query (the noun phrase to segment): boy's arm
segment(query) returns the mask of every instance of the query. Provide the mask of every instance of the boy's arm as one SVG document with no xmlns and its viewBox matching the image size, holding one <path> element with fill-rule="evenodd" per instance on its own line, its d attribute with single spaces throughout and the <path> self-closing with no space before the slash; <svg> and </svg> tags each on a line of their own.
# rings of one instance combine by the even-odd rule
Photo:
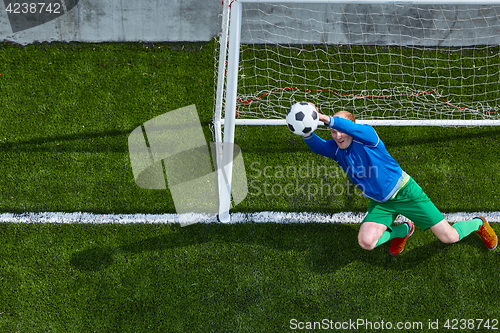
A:
<svg viewBox="0 0 500 333">
<path fill-rule="evenodd" d="M 303 137 L 303 141 L 307 144 L 311 151 L 317 154 L 334 159 L 336 162 L 336 158 L 335 154 L 336 150 L 328 141 L 323 139 L 316 135 L 317 134 L 312 133 L 311 135 L 305 136 Z"/>
<path fill-rule="evenodd" d="M 329 126 L 330 124 L 330 116 L 325 115 L 318 112 L 319 116 L 319 120 L 325 124 L 325 126 Z"/>
<path fill-rule="evenodd" d="M 339 117 L 327 116 L 328 115 L 319 114 L 319 120 L 323 122 L 327 126 L 346 134 L 352 136 L 356 140 L 368 145 L 376 146 L 379 142 L 379 138 L 372 126 L 357 124 L 350 120 Z"/>
</svg>

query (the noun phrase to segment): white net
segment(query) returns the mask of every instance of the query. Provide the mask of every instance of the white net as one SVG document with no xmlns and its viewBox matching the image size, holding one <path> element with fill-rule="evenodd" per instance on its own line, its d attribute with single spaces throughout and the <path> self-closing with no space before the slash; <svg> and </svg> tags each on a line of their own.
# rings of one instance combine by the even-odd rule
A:
<svg viewBox="0 0 500 333">
<path fill-rule="evenodd" d="M 306 100 L 314 103 L 322 110 L 349 110 L 360 119 L 427 120 L 441 119 L 464 120 L 479 119 L 500 120 L 500 107 L 498 101 L 500 74 L 500 7 L 481 5 L 445 5 L 349 4 L 278 4 L 242 3 L 241 43 L 237 93 L 237 117 L 248 119 L 282 119 L 291 104 L 297 101 Z"/>
</svg>

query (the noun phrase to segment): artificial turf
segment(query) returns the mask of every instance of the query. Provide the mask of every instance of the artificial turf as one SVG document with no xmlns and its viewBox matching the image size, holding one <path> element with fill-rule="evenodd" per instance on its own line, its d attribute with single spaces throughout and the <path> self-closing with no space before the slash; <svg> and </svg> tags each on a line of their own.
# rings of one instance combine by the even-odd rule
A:
<svg viewBox="0 0 500 333">
<path fill-rule="evenodd" d="M 402 331 L 439 331 L 428 329 L 429 322 L 439 320 L 441 333 L 447 319 L 489 319 L 492 324 L 500 317 L 496 296 L 500 291 L 493 272 L 500 262 L 497 252 L 487 250 L 477 235 L 472 235 L 459 244 L 447 245 L 441 243 L 429 232 L 416 231 L 409 241 L 404 253 L 396 257 L 389 256 L 387 245 L 368 252 L 356 246 L 357 225 L 335 224 L 262 224 L 244 223 L 235 225 L 194 225 L 182 228 L 176 225 L 44 225 L 0 224 L 1 241 L 0 260 L 2 283 L 0 313 L 0 326 L 3 332 L 250 332 L 268 332 L 289 331 L 299 323 L 330 321 L 343 323 L 349 320 L 391 324 L 394 332 L 398 323 L 421 323 L 423 329 L 407 329 Z M 345 331 L 380 331 L 363 325 Z"/>
<path fill-rule="evenodd" d="M 435 331 L 428 326 L 438 319 L 442 332 L 447 319 L 453 332 L 453 319 L 488 319 L 489 329 L 499 328 L 500 310 L 495 298 L 499 293 L 495 273 L 500 262 L 496 251 L 488 251 L 475 234 L 454 245 L 443 245 L 429 232 L 416 231 L 402 255 L 391 258 L 385 245 L 370 252 L 360 249 L 356 240 L 358 225 L 313 223 L 307 224 L 243 223 L 232 225 L 200 224 L 182 228 L 178 225 L 106 225 L 0 224 L 0 332 L 235 332 L 265 332 L 288 331 L 325 319 L 337 322 L 362 319 L 375 323 L 418 322 L 424 330 Z M 4 43 L 0 45 L 0 212 L 82 211 L 96 213 L 175 213 L 169 191 L 143 190 L 135 185 L 128 155 L 127 138 L 132 130 L 157 115 L 195 103 L 208 140 L 212 140 L 209 125 L 212 118 L 214 83 L 214 43 L 204 44 L 57 44 L 21 46 Z M 500 211 L 499 149 L 500 130 L 496 128 L 403 128 L 376 128 L 392 156 L 412 175 L 443 212 Z M 311 153 L 300 139 L 283 127 L 242 127 L 236 131 L 236 143 L 241 147 L 247 170 L 249 195 L 234 211 L 251 212 L 264 210 L 332 213 L 346 211 L 363 212 L 369 202 L 353 189 L 345 176 L 327 160 Z M 323 187 L 324 194 L 310 192 L 332 182 L 339 187 Z M 328 132 L 318 132 L 326 139 Z"/>
</svg>

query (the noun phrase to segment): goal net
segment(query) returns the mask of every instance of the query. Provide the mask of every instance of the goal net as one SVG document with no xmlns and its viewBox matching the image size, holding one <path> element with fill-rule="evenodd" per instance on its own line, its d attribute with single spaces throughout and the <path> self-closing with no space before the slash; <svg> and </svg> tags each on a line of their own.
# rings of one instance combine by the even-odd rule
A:
<svg viewBox="0 0 500 333">
<path fill-rule="evenodd" d="M 351 111 L 360 123 L 368 123 L 373 125 L 454 126 L 500 125 L 499 89 L 500 85 L 500 0 L 481 1 L 463 0 L 420 0 L 406 1 L 356 0 L 225 0 L 223 4 L 222 27 L 217 66 L 217 91 L 214 112 L 214 133 L 216 142 L 230 143 L 224 147 L 233 147 L 236 124 L 285 124 L 285 115 L 292 104 L 298 101 L 309 101 L 317 105 L 322 113 L 331 114 L 341 110 Z M 217 158 L 219 174 L 220 221 L 229 221 L 233 149 L 219 148 Z"/>
<path fill-rule="evenodd" d="M 500 86 L 500 2 L 491 1 L 483 4 L 471 1 L 469 5 L 460 1 L 414 1 L 410 2 L 374 1 L 370 3 L 355 1 L 262 1 L 237 0 L 226 3 L 229 13 L 223 21 L 223 33 L 228 27 L 229 35 L 222 34 L 219 63 L 218 98 L 215 120 L 222 119 L 226 109 L 235 107 L 236 124 L 281 124 L 290 105 L 297 101 L 309 101 L 315 103 L 323 113 L 333 113 L 339 110 L 349 110 L 362 122 L 387 125 L 500 125 L 500 110 L 498 94 Z M 237 59 L 238 64 L 231 64 L 231 52 L 237 52 L 232 59 Z M 229 80 L 229 71 L 236 72 L 233 82 Z M 234 96 L 233 107 L 226 103 Z"/>
</svg>

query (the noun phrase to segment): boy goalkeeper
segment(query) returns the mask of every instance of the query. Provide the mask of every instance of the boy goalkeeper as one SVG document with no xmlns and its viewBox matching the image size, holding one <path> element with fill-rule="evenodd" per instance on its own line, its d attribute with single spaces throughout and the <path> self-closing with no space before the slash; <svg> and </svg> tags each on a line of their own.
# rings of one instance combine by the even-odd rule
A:
<svg viewBox="0 0 500 333">
<path fill-rule="evenodd" d="M 396 255 L 402 252 L 408 238 L 412 235 L 415 225 L 424 230 L 430 229 L 443 243 L 455 243 L 473 232 L 478 233 L 487 247 L 491 250 L 497 246 L 497 237 L 494 231 L 483 217 L 477 217 L 469 221 L 461 221 L 450 225 L 440 212 L 410 175 L 406 174 L 388 152 L 372 126 L 356 124 L 354 115 L 346 111 L 340 111 L 333 116 L 329 116 L 319 113 L 319 120 L 329 127 L 333 138 L 329 140 L 323 140 L 314 133 L 304 137 L 304 141 L 313 152 L 330 158 L 337 162 L 355 184 L 370 201 L 367 213 L 360 228 L 358 236 L 358 242 L 363 249 L 371 250 L 384 243 L 391 241 L 389 250 L 392 255 Z M 394 224 L 394 220 L 400 214 L 406 217 L 411 221 L 401 224 Z M 367 173 L 366 170 L 377 171 Z"/>
</svg>

